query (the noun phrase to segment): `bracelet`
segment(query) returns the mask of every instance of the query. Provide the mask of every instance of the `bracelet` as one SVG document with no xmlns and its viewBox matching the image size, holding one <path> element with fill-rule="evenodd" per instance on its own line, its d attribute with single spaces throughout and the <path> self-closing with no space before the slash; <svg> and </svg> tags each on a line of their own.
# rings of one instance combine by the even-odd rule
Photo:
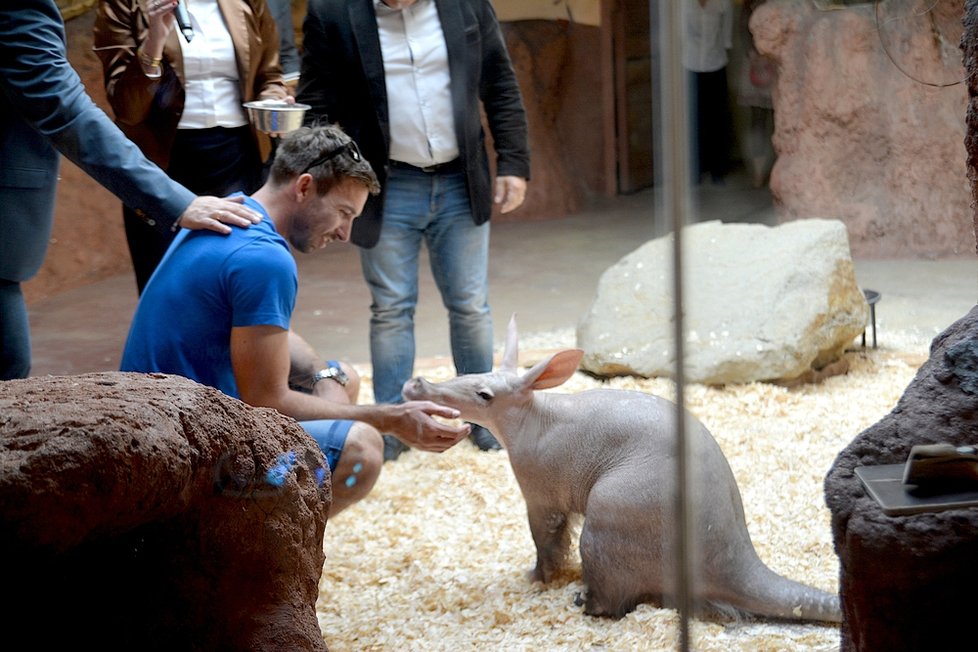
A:
<svg viewBox="0 0 978 652">
<path fill-rule="evenodd" d="M 141 47 L 137 50 L 137 54 L 140 61 L 144 66 L 152 68 L 159 68 L 161 64 L 163 58 L 153 58 L 146 54 Z"/>
</svg>

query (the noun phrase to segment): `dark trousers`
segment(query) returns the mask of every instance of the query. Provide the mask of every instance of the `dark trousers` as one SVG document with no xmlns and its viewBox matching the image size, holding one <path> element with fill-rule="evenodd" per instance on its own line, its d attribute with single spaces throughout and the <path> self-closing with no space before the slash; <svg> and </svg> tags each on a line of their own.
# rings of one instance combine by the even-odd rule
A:
<svg viewBox="0 0 978 652">
<path fill-rule="evenodd" d="M 188 129 L 178 130 L 171 153 L 171 159 L 167 172 L 170 177 L 198 195 L 211 195 L 222 197 L 237 192 L 252 193 L 260 186 L 263 166 L 249 126 L 236 128 Z M 176 231 L 163 233 L 140 220 L 130 208 L 124 206 L 123 211 L 126 234 L 139 292 L 140 294 L 175 236 Z"/>
<path fill-rule="evenodd" d="M 18 282 L 0 279 L 0 380 L 27 378 L 31 368 L 31 347 L 27 309 L 20 283 Z"/>
<path fill-rule="evenodd" d="M 690 128 L 690 159 L 692 179 L 695 184 L 703 174 L 709 173 L 714 180 L 721 180 L 729 171 L 730 165 L 729 156 L 732 134 L 732 123 L 730 113 L 726 67 L 719 70 L 705 73 L 691 72 L 689 78 L 689 86 L 691 113 Z"/>
</svg>

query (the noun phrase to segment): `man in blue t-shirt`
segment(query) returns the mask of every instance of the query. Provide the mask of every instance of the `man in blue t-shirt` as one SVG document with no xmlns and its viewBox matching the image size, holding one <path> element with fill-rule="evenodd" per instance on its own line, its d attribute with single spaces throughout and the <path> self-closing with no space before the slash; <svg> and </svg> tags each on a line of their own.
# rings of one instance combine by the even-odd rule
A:
<svg viewBox="0 0 978 652">
<path fill-rule="evenodd" d="M 336 127 L 311 127 L 292 132 L 280 142 L 267 183 L 243 203 L 265 216 L 259 225 L 224 236 L 188 231 L 180 232 L 144 290 L 134 316 L 121 363 L 122 371 L 157 372 L 181 375 L 213 387 L 254 406 L 271 407 L 298 420 L 322 448 L 333 475 L 331 516 L 365 496 L 374 485 L 383 463 L 383 441 L 380 433 L 392 434 L 407 444 L 431 452 L 443 452 L 468 435 L 469 425 L 453 426 L 432 419 L 432 415 L 456 419 L 458 411 L 429 402 L 412 401 L 399 404 L 356 405 L 359 379 L 351 366 L 329 361 L 325 369 L 311 374 L 321 359 L 289 326 L 298 288 L 297 268 L 289 246 L 305 253 L 325 247 L 330 241 L 348 241 L 353 220 L 360 214 L 369 194 L 380 191 L 376 176 L 352 140 Z"/>
</svg>

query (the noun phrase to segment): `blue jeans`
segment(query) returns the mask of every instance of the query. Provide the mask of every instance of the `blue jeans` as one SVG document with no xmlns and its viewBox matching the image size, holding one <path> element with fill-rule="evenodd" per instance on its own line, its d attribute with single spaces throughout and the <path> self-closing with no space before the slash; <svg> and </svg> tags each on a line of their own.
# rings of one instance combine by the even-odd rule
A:
<svg viewBox="0 0 978 652">
<path fill-rule="evenodd" d="M 327 461 L 331 473 L 335 473 L 338 462 L 353 422 L 349 420 L 312 420 L 308 421 L 300 421 L 299 425 L 317 442 Z"/>
<path fill-rule="evenodd" d="M 422 242 L 427 246 L 432 274 L 448 312 L 453 360 L 458 374 L 488 372 L 492 367 L 492 323 L 488 300 L 488 270 L 489 224 L 475 225 L 472 219 L 464 172 L 430 174 L 421 171 L 391 167 L 387 182 L 383 221 L 379 242 L 373 249 L 361 249 L 362 270 L 372 295 L 370 335 L 374 396 L 377 403 L 393 403 L 401 401 L 401 386 L 412 376 L 415 357 L 414 317 L 418 296 L 418 266 Z"/>
</svg>

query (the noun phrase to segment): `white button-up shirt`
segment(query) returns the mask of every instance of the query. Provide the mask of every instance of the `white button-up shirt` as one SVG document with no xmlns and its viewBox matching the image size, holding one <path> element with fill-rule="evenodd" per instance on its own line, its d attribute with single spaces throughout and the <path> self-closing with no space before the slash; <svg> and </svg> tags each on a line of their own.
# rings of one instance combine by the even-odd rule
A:
<svg viewBox="0 0 978 652">
<path fill-rule="evenodd" d="M 683 15 L 685 27 L 685 40 L 683 46 L 683 62 L 686 69 L 695 72 L 713 72 L 726 66 L 728 62 L 727 50 L 732 47 L 732 8 L 730 0 L 707 0 L 702 6 L 699 0 L 684 0 Z"/>
<path fill-rule="evenodd" d="M 409 7 L 402 9 L 392 9 L 379 0 L 374 1 L 384 65 L 391 139 L 389 155 L 391 159 L 422 167 L 448 162 L 458 157 L 459 152 L 454 123 L 447 50 L 444 36 L 434 0 L 419 0 Z"/>
<path fill-rule="evenodd" d="M 242 105 L 238 71 L 233 43 L 222 14 L 216 0 L 185 0 L 194 30 L 194 36 L 189 44 L 181 35 L 178 39 L 182 50 L 186 97 L 183 113 L 178 125 L 180 129 L 223 127 L 240 127 L 248 124 L 247 114 Z"/>
</svg>

